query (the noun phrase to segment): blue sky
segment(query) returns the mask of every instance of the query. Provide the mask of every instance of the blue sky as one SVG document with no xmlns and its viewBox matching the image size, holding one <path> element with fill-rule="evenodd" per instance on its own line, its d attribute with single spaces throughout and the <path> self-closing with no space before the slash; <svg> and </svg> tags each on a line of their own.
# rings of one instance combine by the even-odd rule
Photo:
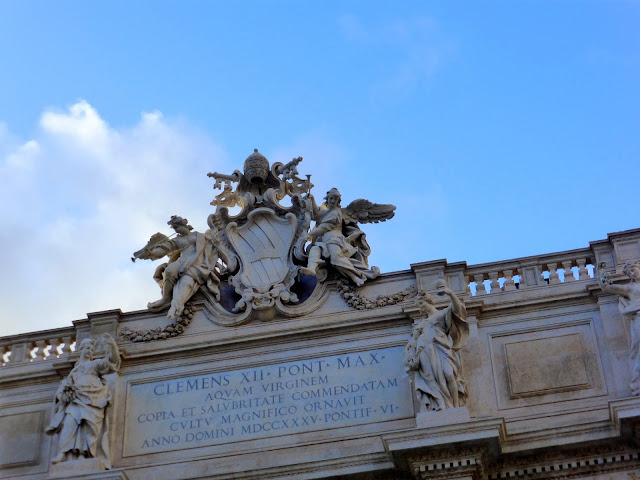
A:
<svg viewBox="0 0 640 480">
<path fill-rule="evenodd" d="M 197 229 L 204 230 L 214 192 L 207 171 L 232 172 L 256 146 L 273 162 L 304 156 L 299 172 L 312 174 L 317 198 L 334 185 L 342 190 L 344 203 L 360 197 L 399 206 L 396 217 L 388 223 L 364 227 L 374 252 L 370 260 L 384 271 L 405 270 L 413 263 L 442 258 L 472 264 L 583 247 L 611 232 L 640 227 L 637 200 L 640 148 L 640 1 L 375 2 L 347 2 L 9 1 L 0 2 L 0 135 L 1 215 L 5 221 L 0 244 L 6 256 L 1 319 L 6 334 L 64 326 L 88 312 L 114 308 L 139 309 L 158 295 L 151 262 L 131 264 L 129 257 L 174 214 L 186 216 Z"/>
</svg>

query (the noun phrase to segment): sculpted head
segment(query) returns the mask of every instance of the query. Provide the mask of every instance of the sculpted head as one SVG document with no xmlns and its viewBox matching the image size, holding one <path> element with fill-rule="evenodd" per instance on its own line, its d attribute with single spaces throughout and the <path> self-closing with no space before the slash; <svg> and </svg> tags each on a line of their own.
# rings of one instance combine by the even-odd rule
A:
<svg viewBox="0 0 640 480">
<path fill-rule="evenodd" d="M 81 355 L 82 356 L 91 358 L 90 357 L 93 355 L 95 348 L 96 343 L 95 340 L 88 338 L 89 339 L 84 339 L 81 343 L 78 349 Z"/>
<path fill-rule="evenodd" d="M 623 268 L 623 273 L 632 279 L 632 281 L 640 282 L 640 259 L 639 261 L 629 262 L 626 263 Z"/>
<path fill-rule="evenodd" d="M 324 199 L 326 204 L 328 208 L 340 207 L 341 195 L 337 188 L 334 187 L 328 191 Z"/>
<path fill-rule="evenodd" d="M 167 223 L 170 226 L 180 235 L 188 235 L 193 228 L 192 226 L 188 225 L 188 220 L 179 216 L 173 215 Z"/>
<path fill-rule="evenodd" d="M 419 292 L 416 297 L 416 303 L 422 314 L 428 315 L 435 310 L 435 302 L 432 296 L 425 292 Z"/>
</svg>

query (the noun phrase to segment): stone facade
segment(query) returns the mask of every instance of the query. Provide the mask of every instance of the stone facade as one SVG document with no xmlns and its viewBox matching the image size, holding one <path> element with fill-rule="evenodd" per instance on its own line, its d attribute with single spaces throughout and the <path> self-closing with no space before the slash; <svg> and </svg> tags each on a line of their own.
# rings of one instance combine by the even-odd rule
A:
<svg viewBox="0 0 640 480">
<path fill-rule="evenodd" d="M 436 260 L 411 265 L 411 270 L 367 276 L 372 269 L 353 256 L 322 250 L 315 259 L 284 257 L 282 264 L 294 269 L 273 277 L 279 295 L 257 300 L 248 287 L 259 283 L 256 277 L 235 280 L 236 297 L 215 265 L 191 261 L 204 247 L 197 246 L 191 252 L 174 242 L 191 265 L 207 270 L 191 274 L 196 292 L 178 305 L 169 293 L 162 308 L 123 313 L 119 310 L 92 313 L 71 327 L 0 338 L 0 479 L 314 479 L 471 479 L 556 478 L 636 480 L 640 477 L 640 398 L 633 395 L 634 317 L 617 304 L 636 286 L 630 264 L 640 259 L 640 229 L 611 234 L 586 248 L 477 265 Z M 65 452 L 58 426 L 72 414 L 71 399 L 80 399 L 89 383 L 106 388 L 92 404 L 104 416 L 108 459 L 79 447 Z M 295 282 L 295 267 L 307 274 L 321 271 L 314 260 L 323 261 L 329 275 L 323 274 L 306 290 Z M 265 226 L 281 222 L 258 201 L 257 209 L 248 213 L 246 221 Z M 290 219 L 292 238 L 309 239 L 297 226 L 306 218 L 302 209 L 277 214 Z M 452 401 L 438 401 L 438 387 L 461 393 Z M 324 216 L 311 210 L 317 235 L 322 241 Z M 157 258 L 158 236 L 138 258 Z M 214 273 L 219 295 L 209 295 L 203 286 Z M 362 282 L 350 282 L 352 276 L 366 271 Z M 237 177 L 213 174 L 217 179 L 239 181 Z M 341 242 L 351 238 L 336 229 Z M 311 188 L 298 181 L 299 193 Z M 287 169 L 273 166 L 275 177 Z M 185 229 L 184 244 L 194 234 Z M 377 205 L 390 213 L 392 205 Z M 217 252 L 225 258 L 224 244 Z"/>
<path fill-rule="evenodd" d="M 66 328 L 0 338 L 4 364 L 0 370 L 0 478 L 156 479 L 295 478 L 474 478 L 481 479 L 533 478 L 636 479 L 640 474 L 638 438 L 640 399 L 631 394 L 630 325 L 619 311 L 617 294 L 603 292 L 592 266 L 609 273 L 612 284 L 628 285 L 623 265 L 640 258 L 640 229 L 613 234 L 582 249 L 479 265 L 433 261 L 411 265 L 411 270 L 385 274 L 357 289 L 343 287 L 340 280 L 328 281 L 316 300 L 318 307 L 306 315 L 228 327 L 213 323 L 206 295 L 195 296 L 192 319 L 180 336 L 138 343 L 120 335 L 122 330 L 147 331 L 170 322 L 164 313 L 111 311 L 94 313 Z M 411 377 L 403 368 L 403 351 L 421 314 L 412 296 L 401 294 L 412 287 L 426 291 L 440 278 L 465 303 L 470 336 L 460 353 L 468 394 L 466 405 L 420 415 Z M 116 337 L 123 357 L 119 372 L 104 375 L 113 398 L 108 409 L 112 470 L 103 470 L 96 458 L 52 464 L 59 440 L 44 433 L 52 418 L 52 401 L 61 382 L 82 355 L 68 346 L 106 334 Z M 359 310 L 349 296 L 353 290 L 368 306 Z M 448 304 L 441 296 L 435 295 L 437 308 Z"/>
</svg>

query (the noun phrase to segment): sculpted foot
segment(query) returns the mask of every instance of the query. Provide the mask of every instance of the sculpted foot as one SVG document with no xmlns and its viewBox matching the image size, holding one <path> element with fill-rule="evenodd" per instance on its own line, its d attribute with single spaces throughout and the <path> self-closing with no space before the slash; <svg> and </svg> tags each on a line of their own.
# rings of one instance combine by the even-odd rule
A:
<svg viewBox="0 0 640 480">
<path fill-rule="evenodd" d="M 147 308 L 150 310 L 160 310 L 167 306 L 167 304 L 165 300 L 164 299 L 160 299 L 160 300 L 153 302 L 148 303 Z"/>
</svg>

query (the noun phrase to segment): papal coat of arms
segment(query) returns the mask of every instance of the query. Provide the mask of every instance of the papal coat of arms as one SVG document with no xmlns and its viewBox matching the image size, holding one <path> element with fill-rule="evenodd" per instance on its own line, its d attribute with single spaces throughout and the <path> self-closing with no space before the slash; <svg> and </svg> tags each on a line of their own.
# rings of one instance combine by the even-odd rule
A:
<svg viewBox="0 0 640 480">
<path fill-rule="evenodd" d="M 174 321 L 184 314 L 187 303 L 198 290 L 207 297 L 212 320 L 221 325 L 240 325 L 254 318 L 266 321 L 278 316 L 291 317 L 307 313 L 306 300 L 315 296 L 329 278 L 339 277 L 356 287 L 377 277 L 381 271 L 368 265 L 368 257 L 371 251 L 359 224 L 384 221 L 393 217 L 396 206 L 359 199 L 342 208 L 340 191 L 334 187 L 328 192 L 322 205 L 318 206 L 311 192 L 313 185 L 308 174 L 306 179 L 299 178 L 297 168 L 303 157 L 296 158 L 286 164 L 278 163 L 271 165 L 257 149 L 245 160 L 243 171 L 237 170 L 230 175 L 215 173 L 207 174 L 215 180 L 214 188 L 223 190 L 211 203 L 217 210 L 206 219 L 210 229 L 204 233 L 194 232 L 186 219 L 174 215 L 167 223 L 176 231 L 172 238 L 160 233 L 154 234 L 144 248 L 134 253 L 133 259 L 159 259 L 166 256 L 169 260 L 157 268 L 154 277 L 162 292 L 162 298 L 148 305 L 153 312 L 168 309 L 168 317 Z"/>
</svg>

